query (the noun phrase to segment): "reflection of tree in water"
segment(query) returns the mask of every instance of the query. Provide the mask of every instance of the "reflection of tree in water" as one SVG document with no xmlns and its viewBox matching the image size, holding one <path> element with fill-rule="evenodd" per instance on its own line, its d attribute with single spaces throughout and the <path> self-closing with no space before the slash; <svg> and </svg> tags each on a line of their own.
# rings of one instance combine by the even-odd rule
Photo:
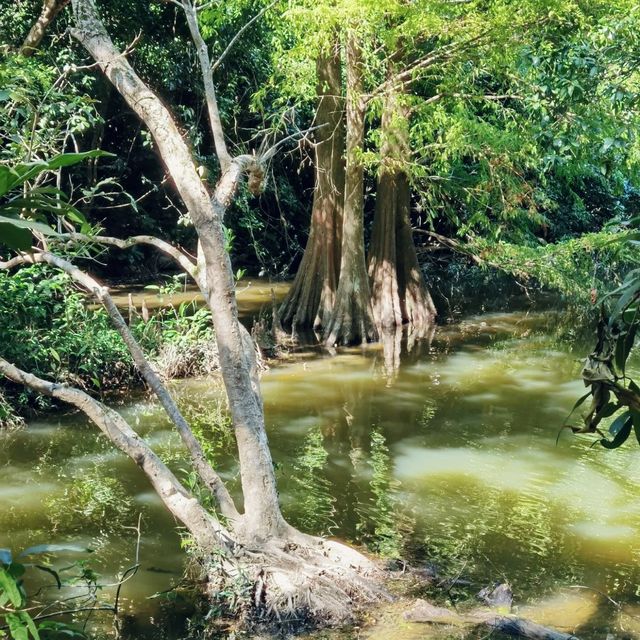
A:
<svg viewBox="0 0 640 640">
<path fill-rule="evenodd" d="M 357 517 L 356 530 L 361 541 L 374 551 L 388 557 L 401 557 L 404 539 L 411 529 L 412 523 L 408 517 L 400 512 L 397 496 L 400 483 L 393 478 L 393 462 L 383 434 L 378 429 L 372 429 L 370 436 L 370 452 L 366 462 L 368 469 L 368 483 L 367 492 L 355 507 Z M 366 463 L 363 461 L 358 461 L 359 466 Z"/>
<path fill-rule="evenodd" d="M 549 503 L 540 495 L 510 492 L 500 488 L 469 486 L 464 491 L 464 507 L 461 512 L 451 512 L 449 503 L 459 501 L 443 483 L 441 497 L 449 496 L 431 516 L 429 524 L 423 522 L 418 528 L 426 532 L 423 553 L 444 575 L 455 576 L 459 574 L 473 581 L 472 590 L 492 580 L 508 580 L 523 597 L 537 596 L 561 587 L 579 583 L 583 578 L 582 571 L 584 562 L 579 559 L 570 531 L 566 528 L 567 508 Z"/>
<path fill-rule="evenodd" d="M 329 455 L 324 445 L 324 437 L 320 426 L 315 426 L 306 436 L 304 446 L 300 454 L 295 461 L 292 478 L 298 486 L 297 495 L 298 512 L 294 523 L 304 530 L 319 534 L 328 534 L 335 525 L 333 518 L 335 511 L 334 505 L 335 501 L 333 486 L 326 475 Z"/>
<path fill-rule="evenodd" d="M 381 370 L 387 381 L 387 387 L 392 386 L 398 375 L 401 364 L 408 362 L 415 362 L 423 358 L 429 352 L 435 333 L 435 325 L 425 328 L 420 332 L 408 325 L 380 329 L 380 338 L 383 360 Z"/>
</svg>

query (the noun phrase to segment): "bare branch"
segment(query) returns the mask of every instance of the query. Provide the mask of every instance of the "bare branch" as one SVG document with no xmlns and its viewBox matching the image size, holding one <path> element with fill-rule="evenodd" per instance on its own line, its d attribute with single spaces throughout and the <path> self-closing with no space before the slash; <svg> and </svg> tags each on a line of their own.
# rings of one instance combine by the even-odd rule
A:
<svg viewBox="0 0 640 640">
<path fill-rule="evenodd" d="M 195 263 L 183 252 L 169 243 L 154 236 L 142 235 L 129 237 L 125 240 L 113 237 L 103 236 L 94 236 L 74 232 L 70 233 L 60 234 L 59 239 L 66 240 L 112 246 L 124 250 L 136 245 L 146 245 L 153 246 L 172 259 L 191 277 L 197 282 L 198 278 L 197 267 Z"/>
<path fill-rule="evenodd" d="M 214 85 L 212 75 L 213 71 L 207 46 L 203 39 L 199 28 L 196 9 L 190 0 L 182 0 L 182 7 L 184 11 L 191 36 L 195 46 L 200 66 L 203 82 L 210 126 L 211 132 L 214 139 L 215 149 L 223 172 L 227 169 L 232 159 L 227 148 Z"/>
<path fill-rule="evenodd" d="M 215 62 L 211 66 L 211 73 L 213 73 L 221 64 L 227 56 L 235 44 L 246 31 L 270 9 L 276 5 L 279 0 L 275 0 L 266 6 L 247 22 L 242 26 L 231 40 L 225 49 Z"/>
<path fill-rule="evenodd" d="M 175 517 L 186 526 L 203 549 L 220 548 L 224 550 L 232 550 L 233 543 L 226 529 L 192 497 L 188 493 L 175 476 L 146 443 L 117 412 L 78 389 L 44 380 L 19 369 L 0 357 L 0 373 L 15 383 L 24 385 L 42 394 L 58 399 L 79 409 L 102 431 L 113 444 L 141 467 L 165 505 Z"/>
</svg>

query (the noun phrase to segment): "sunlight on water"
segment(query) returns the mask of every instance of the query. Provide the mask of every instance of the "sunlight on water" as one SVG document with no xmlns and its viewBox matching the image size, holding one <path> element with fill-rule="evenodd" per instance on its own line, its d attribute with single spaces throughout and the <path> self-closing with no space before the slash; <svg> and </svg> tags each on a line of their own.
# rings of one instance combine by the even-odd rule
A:
<svg viewBox="0 0 640 640">
<path fill-rule="evenodd" d="M 420 343 L 409 353 L 403 350 L 401 370 L 391 372 L 382 346 L 346 351 L 333 358 L 313 355 L 274 366 L 262 377 L 266 419 L 285 514 L 303 530 L 344 538 L 387 556 L 407 558 L 415 564 L 431 562 L 443 576 L 459 576 L 470 583 L 468 594 L 495 580 L 510 580 L 522 612 L 544 624 L 579 631 L 582 638 L 598 638 L 627 629 L 628 638 L 640 638 L 640 625 L 630 623 L 640 609 L 640 449 L 631 442 L 613 453 L 590 447 L 593 438 L 560 432 L 560 426 L 582 390 L 579 359 L 587 347 L 573 351 L 558 337 L 564 318 L 554 314 L 501 313 L 469 318 L 460 324 L 439 328 L 433 340 Z M 56 415 L 6 439 L 0 448 L 0 547 L 22 548 L 44 542 L 80 541 L 95 550 L 90 562 L 109 580 L 132 563 L 137 538 L 131 528 L 142 513 L 141 571 L 125 588 L 126 607 L 143 621 L 158 614 L 158 601 L 145 599 L 179 581 L 184 564 L 177 530 L 134 464 L 113 450 L 93 429 L 75 416 Z M 180 475 L 184 466 L 180 443 L 155 403 L 146 398 L 118 409 Z M 221 386 L 207 379 L 173 382 L 182 406 L 199 416 L 203 433 L 214 423 Z M 209 444 L 222 475 L 237 485 L 237 467 L 229 439 L 212 430 Z M 426 638 L 427 630 L 393 620 L 393 632 L 385 620 L 369 637 Z M 145 622 L 131 637 L 161 637 Z M 619 612 L 598 591 L 624 604 Z M 110 479 L 105 487 L 98 481 L 102 475 Z M 591 590 L 570 589 L 578 584 Z"/>
</svg>

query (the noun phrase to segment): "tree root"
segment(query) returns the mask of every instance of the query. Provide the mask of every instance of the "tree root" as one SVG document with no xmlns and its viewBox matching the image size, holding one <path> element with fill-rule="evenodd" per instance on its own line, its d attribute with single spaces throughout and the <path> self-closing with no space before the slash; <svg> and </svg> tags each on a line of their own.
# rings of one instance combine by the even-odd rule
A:
<svg viewBox="0 0 640 640">
<path fill-rule="evenodd" d="M 208 597 L 217 602 L 226 597 L 226 605 L 229 613 L 239 617 L 244 627 L 277 625 L 278 629 L 297 630 L 312 626 L 336 626 L 353 622 L 363 607 L 391 599 L 383 584 L 384 573 L 373 562 L 357 551 L 339 543 L 300 535 L 268 542 L 255 549 L 243 548 L 231 564 L 212 561 L 207 568 L 208 580 Z"/>
</svg>

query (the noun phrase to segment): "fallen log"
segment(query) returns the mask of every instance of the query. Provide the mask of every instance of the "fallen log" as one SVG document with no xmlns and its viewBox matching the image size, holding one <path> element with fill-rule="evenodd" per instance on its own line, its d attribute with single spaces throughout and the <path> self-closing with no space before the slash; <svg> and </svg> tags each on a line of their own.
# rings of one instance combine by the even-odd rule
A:
<svg viewBox="0 0 640 640">
<path fill-rule="evenodd" d="M 459 626 L 477 626 L 484 625 L 494 631 L 498 631 L 507 635 L 535 640 L 579 640 L 576 636 L 560 632 L 543 626 L 528 620 L 512 615 L 502 615 L 486 609 L 475 609 L 468 612 L 461 613 L 445 608 L 435 606 L 423 600 L 417 600 L 413 607 L 403 615 L 407 621 L 419 623 L 447 624 Z"/>
</svg>

